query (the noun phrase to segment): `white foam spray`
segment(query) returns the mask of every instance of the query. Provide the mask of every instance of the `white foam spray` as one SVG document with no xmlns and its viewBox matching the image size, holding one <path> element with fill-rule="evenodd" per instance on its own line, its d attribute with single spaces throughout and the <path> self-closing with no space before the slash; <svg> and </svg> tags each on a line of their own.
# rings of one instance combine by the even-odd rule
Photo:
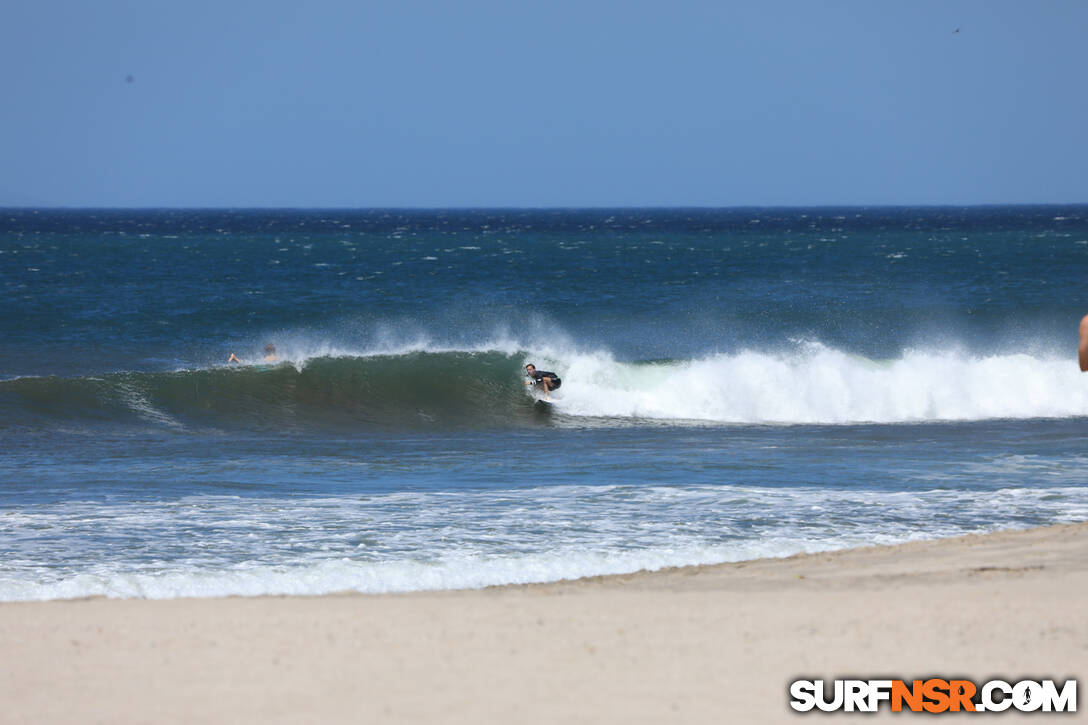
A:
<svg viewBox="0 0 1088 725">
<path fill-rule="evenodd" d="M 635 364 L 616 361 L 608 353 L 560 354 L 550 361 L 564 378 L 559 408 L 568 415 L 747 424 L 808 424 L 897 423 L 1088 416 L 1088 386 L 1069 359 L 1010 353 L 981 356 L 955 351 L 908 351 L 896 360 L 877 361 L 846 353 L 817 343 L 804 343 L 789 353 L 749 351 L 712 355 L 693 360 Z"/>
</svg>

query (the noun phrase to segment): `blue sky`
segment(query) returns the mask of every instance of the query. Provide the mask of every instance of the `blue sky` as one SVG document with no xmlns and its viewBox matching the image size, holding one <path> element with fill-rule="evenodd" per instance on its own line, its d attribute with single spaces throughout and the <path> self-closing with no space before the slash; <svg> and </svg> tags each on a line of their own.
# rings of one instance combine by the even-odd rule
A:
<svg viewBox="0 0 1088 725">
<path fill-rule="evenodd" d="M 511 2 L 364 2 L 54 2 L 8 2 L 0 30 L 0 205 L 418 207 L 926 204 L 1088 202 L 1088 2 L 1071 1 L 729 2 Z"/>
</svg>

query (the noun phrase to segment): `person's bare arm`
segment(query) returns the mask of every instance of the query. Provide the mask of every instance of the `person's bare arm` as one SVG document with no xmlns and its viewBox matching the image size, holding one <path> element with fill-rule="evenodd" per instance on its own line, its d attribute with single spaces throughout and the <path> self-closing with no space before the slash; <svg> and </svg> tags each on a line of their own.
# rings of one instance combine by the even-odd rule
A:
<svg viewBox="0 0 1088 725">
<path fill-rule="evenodd" d="M 1088 372 L 1088 314 L 1080 321 L 1079 332 L 1079 364 L 1081 372 Z"/>
</svg>

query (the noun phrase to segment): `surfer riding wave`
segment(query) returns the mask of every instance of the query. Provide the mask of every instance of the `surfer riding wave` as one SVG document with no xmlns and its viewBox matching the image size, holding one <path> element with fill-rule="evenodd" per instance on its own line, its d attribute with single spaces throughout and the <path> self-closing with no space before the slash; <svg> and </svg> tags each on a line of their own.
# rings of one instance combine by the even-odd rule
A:
<svg viewBox="0 0 1088 725">
<path fill-rule="evenodd" d="M 537 370 L 534 364 L 530 363 L 525 366 L 526 376 L 531 379 L 526 381 L 526 385 L 533 386 L 538 390 L 542 390 L 544 399 L 548 399 L 550 392 L 559 388 L 562 382 L 558 375 L 553 372 Z"/>
</svg>

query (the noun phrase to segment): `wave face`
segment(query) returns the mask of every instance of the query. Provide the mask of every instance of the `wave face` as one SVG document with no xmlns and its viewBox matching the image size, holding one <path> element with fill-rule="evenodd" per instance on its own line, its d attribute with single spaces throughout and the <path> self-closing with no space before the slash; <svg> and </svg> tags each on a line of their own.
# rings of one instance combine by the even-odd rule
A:
<svg viewBox="0 0 1088 725">
<path fill-rule="evenodd" d="M 92 419 L 147 423 L 175 428 L 203 427 L 256 430 L 325 427 L 390 428 L 477 427 L 504 424 L 533 415 L 533 400 L 524 393 L 518 359 L 505 353 L 446 352 L 442 353 L 413 352 L 408 354 L 361 357 L 322 357 L 306 360 L 297 366 L 290 363 L 217 368 L 156 373 L 132 372 L 73 378 L 23 378 L 0 382 L 0 402 L 11 411 L 9 422 Z"/>
<path fill-rule="evenodd" d="M 274 365 L 226 367 L 158 373 L 128 372 L 76 378 L 22 378 L 0 382 L 0 400 L 8 427 L 77 420 L 148 424 L 165 428 L 277 429 L 335 428 L 384 429 L 471 429 L 549 424 L 597 425 L 668 424 L 812 424 L 901 423 L 1088 416 L 1088 393 L 1067 360 L 1019 353 L 981 357 L 959 352 L 909 352 L 894 360 L 872 360 L 814 343 L 800 343 L 789 352 L 744 351 L 686 360 L 623 362 L 606 352 L 551 351 L 537 355 L 516 349 L 475 351 L 411 351 L 392 354 L 322 356 Z M 522 367 L 528 360 L 558 372 L 565 381 L 548 408 L 537 407 L 525 388 Z"/>
</svg>

